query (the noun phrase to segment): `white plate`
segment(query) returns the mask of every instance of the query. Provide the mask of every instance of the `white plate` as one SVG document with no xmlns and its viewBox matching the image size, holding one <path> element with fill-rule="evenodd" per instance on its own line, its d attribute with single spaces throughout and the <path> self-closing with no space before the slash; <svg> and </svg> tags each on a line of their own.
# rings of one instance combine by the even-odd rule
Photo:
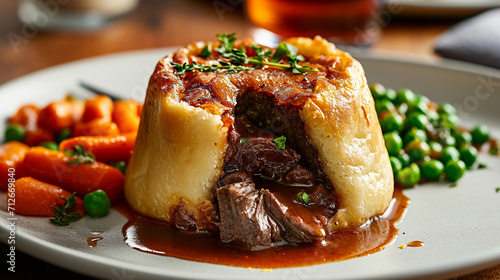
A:
<svg viewBox="0 0 500 280">
<path fill-rule="evenodd" d="M 392 12 L 397 15 L 401 15 L 425 17 L 463 17 L 470 16 L 489 9 L 500 7 L 500 0 L 384 0 L 388 7 L 392 7 Z"/>
<path fill-rule="evenodd" d="M 104 218 L 96 219 L 86 217 L 66 227 L 57 227 L 50 224 L 46 218 L 15 216 L 15 247 L 37 258 L 79 273 L 101 278 L 130 279 L 157 279 L 161 278 L 192 279 L 394 279 L 421 277 L 449 277 L 482 269 L 500 263 L 500 193 L 495 193 L 495 188 L 500 186 L 500 158 L 481 153 L 478 161 L 488 165 L 487 169 L 476 170 L 466 173 L 455 188 L 450 188 L 448 184 L 429 184 L 405 191 L 411 203 L 404 221 L 399 225 L 401 234 L 396 242 L 383 251 L 369 256 L 338 262 L 299 268 L 277 269 L 267 272 L 259 270 L 200 263 L 143 253 L 130 248 L 124 243 L 121 230 L 126 220 L 122 215 L 114 211 Z M 420 62 L 384 55 L 355 54 L 363 63 L 369 82 L 377 81 L 395 89 L 408 87 L 419 93 L 425 94 L 435 101 L 447 101 L 463 108 L 460 112 L 463 122 L 467 127 L 479 122 L 489 125 L 495 137 L 500 137 L 500 71 L 473 65 L 444 61 L 437 63 Z M 13 113 L 22 104 L 33 101 L 41 106 L 70 92 L 84 93 L 76 86 L 81 79 L 122 95 L 126 98 L 143 98 L 149 77 L 157 60 L 171 50 L 164 49 L 105 56 L 67 64 L 37 72 L 15 80 L 0 87 L 0 116 L 2 120 Z M 3 209 L 0 213 L 0 234 L 5 243 L 11 232 L 8 225 L 8 215 Z M 99 241 L 97 246 L 92 248 L 87 245 L 86 238 L 92 236 L 91 231 L 102 231 L 103 240 Z M 425 247 L 400 249 L 397 245 L 416 240 L 425 241 Z M 0 197 L 0 204 L 5 208 L 5 199 Z M 5 130 L 1 122 L 0 131 Z"/>
</svg>

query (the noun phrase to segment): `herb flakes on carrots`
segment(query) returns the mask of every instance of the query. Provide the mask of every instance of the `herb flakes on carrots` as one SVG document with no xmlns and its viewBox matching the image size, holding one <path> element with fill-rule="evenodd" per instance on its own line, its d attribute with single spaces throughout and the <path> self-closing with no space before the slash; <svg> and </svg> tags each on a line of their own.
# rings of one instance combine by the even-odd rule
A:
<svg viewBox="0 0 500 280">
<path fill-rule="evenodd" d="M 61 226 L 65 226 L 69 225 L 69 222 L 77 220 L 80 218 L 80 214 L 77 212 L 67 212 L 76 205 L 75 197 L 76 193 L 74 192 L 67 198 L 66 198 L 62 196 L 60 198 L 64 200 L 65 204 L 63 205 L 59 205 L 59 207 L 51 206 L 55 210 L 56 214 L 54 214 L 50 220 L 53 224 Z"/>
<path fill-rule="evenodd" d="M 72 157 L 72 159 L 66 164 L 90 164 L 94 162 L 95 162 L 95 157 L 92 152 L 89 151 L 85 149 L 83 145 L 80 142 L 78 145 L 74 145 L 72 151 L 68 149 L 65 149 L 64 152 L 67 155 Z"/>
</svg>

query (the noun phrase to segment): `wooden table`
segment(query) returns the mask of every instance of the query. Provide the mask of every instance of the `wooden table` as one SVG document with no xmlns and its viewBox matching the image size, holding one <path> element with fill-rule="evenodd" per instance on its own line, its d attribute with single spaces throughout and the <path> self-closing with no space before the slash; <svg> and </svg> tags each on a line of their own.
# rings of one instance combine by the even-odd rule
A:
<svg viewBox="0 0 500 280">
<path fill-rule="evenodd" d="M 180 1 L 144 0 L 137 9 L 125 17 L 121 18 L 98 30 L 71 32 L 45 32 L 41 30 L 28 30 L 16 17 L 17 1 L 0 1 L 0 84 L 32 72 L 59 64 L 98 55 L 134 50 L 183 45 L 198 40 L 214 40 L 214 34 L 236 32 L 240 37 L 249 35 L 253 26 L 245 19 L 242 5 L 237 1 L 227 2 L 234 4 L 226 7 L 225 11 L 218 13 L 212 4 L 218 1 Z M 428 58 L 437 57 L 433 52 L 433 43 L 437 36 L 457 22 L 452 20 L 442 21 L 403 20 L 391 17 L 379 40 L 371 47 L 376 50 L 398 51 Z M 35 279 L 41 276 L 50 276 L 56 279 L 64 278 L 71 279 L 87 279 L 87 277 L 56 267 L 22 253 L 17 252 L 17 272 L 9 275 L 19 279 Z M 462 280 L 483 279 L 500 279 L 500 265 L 480 272 L 457 278 Z M 3 260 L 7 253 L 7 246 L 1 242 L 0 248 Z M 1 269 L 7 268 L 4 260 Z"/>
</svg>

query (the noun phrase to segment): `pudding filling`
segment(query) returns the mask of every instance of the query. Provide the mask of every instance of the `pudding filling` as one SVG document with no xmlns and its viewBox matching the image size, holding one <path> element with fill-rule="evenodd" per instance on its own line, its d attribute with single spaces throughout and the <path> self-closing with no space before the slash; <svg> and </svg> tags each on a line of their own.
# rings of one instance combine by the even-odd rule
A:
<svg viewBox="0 0 500 280">
<path fill-rule="evenodd" d="M 249 250 L 257 250 L 290 243 L 295 244 L 320 240 L 327 235 L 327 221 L 335 215 L 337 198 L 332 189 L 332 185 L 322 171 L 316 150 L 309 141 L 302 122 L 298 114 L 300 108 L 292 105 L 278 106 L 274 96 L 258 92 L 249 91 L 239 95 L 236 102 L 234 118 L 228 133 L 228 149 L 225 156 L 224 174 L 215 185 L 215 200 L 218 205 L 220 222 L 219 227 L 221 241 L 225 243 Z"/>
</svg>

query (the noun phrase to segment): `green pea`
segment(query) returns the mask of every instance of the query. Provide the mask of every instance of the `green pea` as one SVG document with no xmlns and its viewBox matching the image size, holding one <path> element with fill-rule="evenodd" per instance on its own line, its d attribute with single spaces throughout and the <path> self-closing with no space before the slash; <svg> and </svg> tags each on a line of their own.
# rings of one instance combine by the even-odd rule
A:
<svg viewBox="0 0 500 280">
<path fill-rule="evenodd" d="M 385 99 L 383 99 L 375 102 L 376 110 L 377 114 L 381 115 L 380 114 L 381 112 L 386 111 L 392 112 L 395 108 L 394 104 L 389 100 Z"/>
<path fill-rule="evenodd" d="M 63 141 L 64 140 L 69 139 L 72 135 L 72 129 L 70 128 L 65 128 L 59 132 L 56 136 L 56 142 L 59 143 Z"/>
<path fill-rule="evenodd" d="M 416 163 L 411 163 L 410 166 L 404 168 L 397 173 L 397 179 L 401 184 L 402 186 L 407 187 L 411 187 L 417 184 L 420 180 L 421 176 L 420 169 Z"/>
<path fill-rule="evenodd" d="M 383 99 L 385 96 L 386 98 L 386 89 L 382 84 L 378 83 L 373 83 L 375 84 L 370 85 L 370 90 L 374 99 L 376 100 Z"/>
<path fill-rule="evenodd" d="M 478 153 L 477 149 L 473 146 L 468 146 L 470 147 L 464 147 L 459 150 L 460 155 L 460 159 L 465 163 L 466 167 L 468 167 L 470 168 L 475 162 L 477 158 Z"/>
<path fill-rule="evenodd" d="M 422 141 L 417 140 L 413 141 L 405 147 L 405 149 L 413 162 L 417 162 L 422 160 L 427 156 L 430 154 L 430 147 L 427 143 L 423 141 Z"/>
<path fill-rule="evenodd" d="M 104 216 L 109 212 L 111 204 L 109 198 L 103 190 L 97 190 L 92 192 L 85 195 L 84 200 L 83 199 L 85 209 L 88 214 L 95 217 L 100 217 Z"/>
<path fill-rule="evenodd" d="M 489 137 L 490 134 L 489 129 L 486 125 L 481 124 L 476 126 L 471 130 L 472 140 L 474 144 L 478 144 L 481 145 L 488 141 Z"/>
<path fill-rule="evenodd" d="M 444 146 L 456 146 L 457 142 L 455 138 L 456 137 L 454 137 L 450 135 L 446 135 L 443 139 L 441 139 Z"/>
<path fill-rule="evenodd" d="M 41 146 L 51 150 L 58 151 L 59 151 L 59 146 L 54 142 L 43 142 L 38 145 Z"/>
<path fill-rule="evenodd" d="M 452 130 L 456 130 L 458 126 L 459 122 L 459 119 L 457 115 L 440 114 L 439 116 L 441 121 L 441 125 L 446 127 Z"/>
<path fill-rule="evenodd" d="M 401 138 L 398 133 L 394 132 L 388 132 L 383 135 L 386 148 L 387 148 L 389 155 L 398 155 L 399 151 L 403 148 L 403 142 Z"/>
<path fill-rule="evenodd" d="M 5 131 L 5 135 L 4 136 L 5 142 L 15 141 L 22 142 L 23 142 L 25 135 L 25 131 L 24 127 L 18 124 L 10 124 Z"/>
<path fill-rule="evenodd" d="M 400 105 L 398 104 L 407 103 L 410 105 L 416 101 L 416 97 L 414 93 L 409 89 L 400 89 L 396 94 L 395 104 Z"/>
<path fill-rule="evenodd" d="M 390 156 L 390 161 L 392 169 L 394 174 L 397 174 L 403 167 L 402 163 L 401 162 L 398 158 L 394 156 Z"/>
<path fill-rule="evenodd" d="M 465 131 L 460 133 L 456 136 L 456 140 L 459 147 L 464 147 L 469 145 L 472 141 L 472 136 L 469 132 Z"/>
<path fill-rule="evenodd" d="M 411 160 L 409 155 L 402 150 L 401 149 L 402 153 L 399 154 L 398 158 L 400 161 L 403 167 L 406 167 L 410 165 L 411 164 Z"/>
<path fill-rule="evenodd" d="M 457 113 L 457 112 L 454 106 L 448 103 L 440 103 L 438 106 L 438 113 L 441 114 L 452 115 L 456 115 Z"/>
<path fill-rule="evenodd" d="M 436 111 L 432 110 L 428 110 L 426 114 L 427 117 L 430 123 L 431 123 L 435 126 L 437 126 L 439 123 L 439 115 Z"/>
<path fill-rule="evenodd" d="M 460 158 L 460 154 L 458 150 L 453 146 L 448 146 L 444 148 L 439 159 L 439 160 L 445 164 L 450 161 L 458 161 Z"/>
<path fill-rule="evenodd" d="M 430 157 L 434 159 L 439 159 L 441 155 L 443 148 L 443 147 L 439 142 L 435 141 L 431 141 L 430 143 L 429 141 L 430 151 Z"/>
<path fill-rule="evenodd" d="M 464 162 L 460 160 L 456 161 L 457 160 L 451 160 L 446 163 L 444 171 L 447 180 L 454 182 L 461 178 L 464 174 L 466 170 L 466 166 Z"/>
<path fill-rule="evenodd" d="M 402 115 L 406 115 L 408 112 L 409 108 L 407 104 L 405 103 L 402 104 L 397 107 L 397 111 Z"/>
<path fill-rule="evenodd" d="M 410 114 L 406 120 L 406 123 L 408 128 L 412 128 L 414 127 L 418 129 L 425 130 L 427 127 L 429 123 L 429 121 L 426 115 L 416 112 L 414 112 Z"/>
<path fill-rule="evenodd" d="M 110 163 L 110 165 L 118 169 L 119 169 L 124 175 L 126 171 L 126 167 L 127 167 L 125 162 L 123 161 L 118 162 Z"/>
<path fill-rule="evenodd" d="M 429 111 L 429 109 L 426 102 L 421 100 L 419 101 L 417 101 L 410 106 L 410 111 L 413 112 L 420 113 L 426 115 Z"/>
<path fill-rule="evenodd" d="M 430 100 L 429 98 L 425 96 L 420 94 L 416 94 L 415 97 L 416 95 L 416 101 L 418 102 L 422 102 L 426 104 L 426 105 L 432 102 Z"/>
<path fill-rule="evenodd" d="M 415 140 L 427 141 L 427 135 L 425 131 L 420 129 L 413 128 L 407 132 L 406 133 L 403 138 L 405 146 L 406 145 L 410 143 Z"/>
<path fill-rule="evenodd" d="M 393 101 L 396 99 L 397 94 L 395 90 L 389 88 L 387 89 L 386 90 L 385 95 L 388 100 Z"/>
<path fill-rule="evenodd" d="M 390 114 L 384 117 L 380 122 L 383 131 L 386 132 L 397 131 L 401 131 L 401 130 L 403 126 L 403 118 L 397 113 L 393 113 L 395 114 Z"/>
<path fill-rule="evenodd" d="M 424 162 L 421 167 L 422 176 L 427 179 L 432 180 L 438 180 L 443 172 L 444 170 L 444 164 L 438 160 L 432 159 Z"/>
</svg>

